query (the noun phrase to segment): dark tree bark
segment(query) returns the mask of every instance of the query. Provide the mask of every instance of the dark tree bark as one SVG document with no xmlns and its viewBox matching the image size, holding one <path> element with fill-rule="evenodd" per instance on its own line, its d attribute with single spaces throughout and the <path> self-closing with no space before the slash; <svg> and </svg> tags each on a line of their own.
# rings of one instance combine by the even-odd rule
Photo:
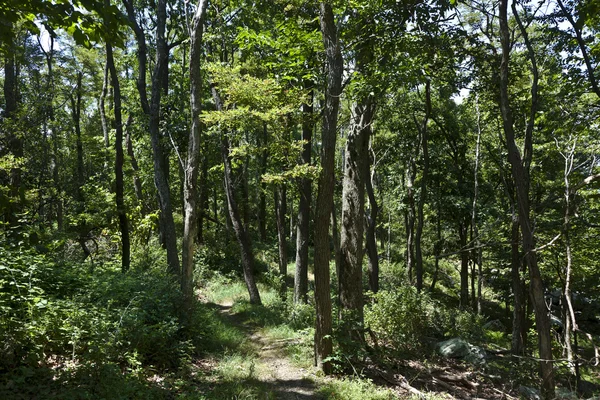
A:
<svg viewBox="0 0 600 400">
<path fill-rule="evenodd" d="M 124 202 L 124 191 L 123 168 L 124 159 L 123 148 L 123 127 L 120 85 L 114 61 L 112 45 L 107 41 L 106 48 L 107 69 L 108 67 L 111 77 L 111 84 L 113 88 L 113 96 L 116 134 L 115 137 L 115 168 L 116 198 L 117 213 L 119 220 L 119 226 L 121 234 L 122 254 L 122 272 L 128 272 L 130 265 L 130 244 L 128 220 Z"/>
<path fill-rule="evenodd" d="M 511 270 L 513 297 L 513 319 L 511 347 L 511 353 L 518 355 L 524 355 L 527 341 L 526 332 L 527 334 L 526 323 L 526 297 L 525 282 L 521 273 L 522 261 L 519 249 L 520 238 L 519 223 L 517 211 L 513 204 L 512 211 L 511 236 Z"/>
<path fill-rule="evenodd" d="M 414 244 L 415 240 L 414 235 L 414 231 L 416 212 L 414 190 L 414 185 L 416 170 L 414 155 L 411 155 L 405 172 L 406 178 L 406 202 L 408 206 L 406 210 L 405 218 L 406 236 L 406 269 L 408 281 L 412 283 L 413 275 L 415 268 L 415 261 Z"/>
<path fill-rule="evenodd" d="M 340 298 L 341 318 L 362 327 L 363 319 L 362 264 L 364 248 L 364 213 L 365 181 L 367 177 L 368 161 L 368 142 L 370 135 L 370 128 L 373 117 L 373 100 L 369 97 L 354 104 L 353 113 L 355 120 L 347 138 L 345 150 L 343 187 L 342 196 L 342 213 L 340 229 L 340 245 L 342 256 L 339 279 L 340 285 Z M 358 340 L 363 334 L 353 328 L 353 334 Z"/>
<path fill-rule="evenodd" d="M 480 244 L 479 234 L 477 220 L 477 210 L 479 186 L 478 180 L 481 136 L 480 115 L 478 97 L 476 101 L 477 132 L 477 136 L 475 154 L 474 177 L 474 182 L 473 186 L 474 190 L 472 206 L 471 233 L 471 241 L 474 245 L 473 256 L 473 261 L 477 266 L 477 270 L 478 274 L 477 279 L 477 292 L 476 311 L 480 316 L 482 313 L 482 285 L 483 281 L 482 262 L 482 251 Z"/>
<path fill-rule="evenodd" d="M 282 297 L 285 298 L 286 292 L 287 262 L 288 257 L 287 252 L 286 220 L 287 210 L 287 196 L 285 183 L 282 185 L 278 185 L 274 190 L 276 220 L 277 224 L 278 240 L 279 266 L 279 273 L 282 283 L 280 290 Z"/>
<path fill-rule="evenodd" d="M 461 252 L 460 287 L 460 307 L 464 310 L 468 309 L 469 303 L 469 252 L 466 250 L 467 246 L 468 224 L 464 221 L 459 221 L 459 236 Z"/>
<path fill-rule="evenodd" d="M 544 297 L 544 288 L 537 260 L 532 222 L 530 218 L 529 187 L 528 175 L 515 140 L 514 125 L 508 90 L 509 82 L 510 42 L 510 35 L 507 16 L 508 0 L 501 0 L 499 8 L 500 34 L 502 50 L 502 57 L 500 69 L 500 107 L 508 151 L 508 155 L 516 190 L 519 219 L 522 236 L 522 249 L 529 271 L 531 296 L 535 312 L 536 326 L 538 337 L 541 376 L 542 380 L 541 394 L 544 399 L 554 399 L 554 379 L 552 345 L 550 330 L 550 322 Z M 532 88 L 532 114 L 535 114 L 537 82 L 537 71 L 533 65 L 534 81 Z M 531 132 L 528 125 L 526 135 L 526 144 L 531 141 Z M 532 117 L 529 122 L 533 128 L 534 121 Z M 532 64 L 536 58 L 530 56 Z"/>
<path fill-rule="evenodd" d="M 332 9 L 328 3 L 320 2 L 320 23 L 327 63 L 327 86 L 325 94 L 325 103 L 323 113 L 321 171 L 319 181 L 315 215 L 315 246 L 314 263 L 315 285 L 316 324 L 315 335 L 315 357 L 317 366 L 326 374 L 330 374 L 332 370 L 331 362 L 327 360 L 332 352 L 332 311 L 330 293 L 330 280 L 329 261 L 330 257 L 329 242 L 329 223 L 333 199 L 335 166 L 335 147 L 337 135 L 337 123 L 339 108 L 343 68 L 343 61 Z"/>
<path fill-rule="evenodd" d="M 202 79 L 200 67 L 200 60 L 202 52 L 202 44 L 204 21 L 208 0 L 199 0 L 192 24 L 189 67 L 190 85 L 191 126 L 188 139 L 187 154 L 184 173 L 184 229 L 182 243 L 182 263 L 181 286 L 187 309 L 191 309 L 193 297 L 193 282 L 194 260 L 195 240 L 197 236 L 198 222 L 197 213 L 198 181 L 201 140 L 201 123 L 200 116 L 202 100 Z"/>
<path fill-rule="evenodd" d="M 209 218 L 205 218 L 205 215 L 208 209 L 209 192 L 208 183 L 208 159 L 206 156 L 202 156 L 201 167 L 202 170 L 200 175 L 199 192 L 199 206 L 198 219 L 197 240 L 200 245 L 204 244 L 204 221 L 206 220 L 208 225 Z"/>
<path fill-rule="evenodd" d="M 300 184 L 300 194 L 297 224 L 296 251 L 296 263 L 294 287 L 294 303 L 306 303 L 308 290 L 308 261 L 309 239 L 310 211 L 310 206 L 312 198 L 312 181 L 308 178 L 302 178 Z M 310 165 L 311 163 L 313 122 L 312 124 L 313 110 L 313 93 L 311 89 L 308 102 L 302 105 L 303 118 L 302 127 L 302 140 L 304 141 L 302 155 L 302 164 Z M 305 88 L 312 88 L 312 83 L 305 81 Z"/>
<path fill-rule="evenodd" d="M 420 193 L 417 211 L 417 224 L 415 236 L 415 265 L 416 285 L 417 291 L 421 291 L 423 287 L 423 273 L 424 275 L 422 248 L 422 236 L 424 224 L 424 206 L 427 196 L 427 187 L 429 171 L 428 131 L 428 123 L 431 112 L 431 85 L 428 78 L 425 85 L 425 115 L 420 129 L 423 157 L 423 166 L 421 178 Z"/>
<path fill-rule="evenodd" d="M 261 182 L 259 192 L 259 199 L 258 220 L 260 239 L 262 242 L 266 242 L 267 238 L 266 219 L 266 198 L 265 194 L 266 186 L 264 182 Z M 263 124 L 262 141 L 261 145 L 263 148 L 261 154 L 260 163 L 260 167 L 261 177 L 265 174 L 267 170 L 268 156 L 268 151 L 267 147 L 268 143 L 268 138 L 267 123 Z"/>
<path fill-rule="evenodd" d="M 336 274 L 338 278 L 338 293 L 340 290 L 340 283 L 339 277 L 341 273 L 342 255 L 340 244 L 340 237 L 338 227 L 338 223 L 336 207 L 335 200 L 332 202 L 331 215 L 331 239 L 333 243 L 334 255 L 334 262 Z"/>
<path fill-rule="evenodd" d="M 433 293 L 438 279 L 439 269 L 439 262 L 441 253 L 442 245 L 441 219 L 441 204 L 442 200 L 441 185 L 438 179 L 438 197 L 436 202 L 437 204 L 436 230 L 436 241 L 434 246 L 435 266 L 431 284 L 429 291 Z"/>
<path fill-rule="evenodd" d="M 373 169 L 366 180 L 366 189 L 369 201 L 370 210 L 367 214 L 367 218 L 366 245 L 368 257 L 369 288 L 373 293 L 377 293 L 379 289 L 379 262 L 376 239 L 376 229 L 379 210 L 374 191 L 375 169 L 374 165 L 375 161 L 375 155 L 371 148 L 370 164 L 373 165 Z"/>
<path fill-rule="evenodd" d="M 593 92 L 600 98 L 600 88 L 596 79 L 595 73 L 595 69 L 592 64 L 585 41 L 583 37 L 582 30 L 582 25 L 577 23 L 574 19 L 572 14 L 566 8 L 562 0 L 557 0 L 557 3 L 569 23 L 573 29 L 575 33 L 575 37 L 583 58 L 586 67 L 588 79 L 592 87 Z"/>
<path fill-rule="evenodd" d="M 158 194 L 160 211 L 161 233 L 167 252 L 167 263 L 170 272 L 178 278 L 181 274 L 179 259 L 177 251 L 176 234 L 172 211 L 171 196 L 168 181 L 168 171 L 160 139 L 160 107 L 162 95 L 162 85 L 164 77 L 168 70 L 168 48 L 165 36 L 165 32 L 167 16 L 166 11 L 166 0 L 157 0 L 156 5 L 156 60 L 151 79 L 151 94 L 150 101 L 148 101 L 146 82 L 147 56 L 147 50 L 145 34 L 137 21 L 133 4 L 133 0 L 122 0 L 127 12 L 128 18 L 134 31 L 138 47 L 138 73 L 137 86 L 140 97 L 142 109 L 149 119 L 149 130 L 153 154 L 154 176 L 154 181 Z"/>
<path fill-rule="evenodd" d="M 77 199 L 79 202 L 83 202 L 83 186 L 85 182 L 84 175 L 83 147 L 81 135 L 81 111 L 82 89 L 82 82 L 83 74 L 80 70 L 77 74 L 76 88 L 70 99 L 71 103 L 71 115 L 75 129 L 76 139 L 77 169 L 76 173 L 77 193 Z"/>
<path fill-rule="evenodd" d="M 224 185 L 230 220 L 238 242 L 241 252 L 241 258 L 244 277 L 249 294 L 251 304 L 261 304 L 261 300 L 254 276 L 254 257 L 250 238 L 243 222 L 235 196 L 234 182 L 233 173 L 230 156 L 230 140 L 226 132 L 221 132 L 221 153 L 224 166 Z M 217 111 L 223 110 L 223 104 L 217 89 L 213 86 L 211 90 Z"/>
<path fill-rule="evenodd" d="M 109 129 L 105 106 L 106 98 L 108 94 L 109 76 L 109 69 L 107 64 L 104 70 L 103 84 L 100 97 L 99 98 L 99 108 L 104 142 L 104 146 L 107 150 L 110 146 L 109 139 Z"/>
</svg>

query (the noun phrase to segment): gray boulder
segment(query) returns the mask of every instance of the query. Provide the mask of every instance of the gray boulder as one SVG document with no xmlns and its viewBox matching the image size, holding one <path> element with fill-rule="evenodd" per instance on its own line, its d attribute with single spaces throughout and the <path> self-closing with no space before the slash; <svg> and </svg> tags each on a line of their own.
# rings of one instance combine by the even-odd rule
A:
<svg viewBox="0 0 600 400">
<path fill-rule="evenodd" d="M 537 389 L 525 386 L 520 386 L 519 388 L 519 392 L 520 396 L 528 400 L 541 400 L 540 392 Z"/>
<path fill-rule="evenodd" d="M 487 356 L 484 349 L 473 345 L 460 338 L 454 338 L 438 343 L 436 346 L 436 350 L 442 357 L 460 359 L 473 364 L 484 364 Z"/>
</svg>

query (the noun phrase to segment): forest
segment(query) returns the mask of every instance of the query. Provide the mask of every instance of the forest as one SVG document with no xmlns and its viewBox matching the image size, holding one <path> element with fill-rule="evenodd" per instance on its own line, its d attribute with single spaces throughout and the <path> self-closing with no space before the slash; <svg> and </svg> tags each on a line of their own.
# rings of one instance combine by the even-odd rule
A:
<svg viewBox="0 0 600 400">
<path fill-rule="evenodd" d="M 0 399 L 597 399 L 600 394 L 600 239 L 600 27 L 600 0 L 0 0 Z"/>
</svg>

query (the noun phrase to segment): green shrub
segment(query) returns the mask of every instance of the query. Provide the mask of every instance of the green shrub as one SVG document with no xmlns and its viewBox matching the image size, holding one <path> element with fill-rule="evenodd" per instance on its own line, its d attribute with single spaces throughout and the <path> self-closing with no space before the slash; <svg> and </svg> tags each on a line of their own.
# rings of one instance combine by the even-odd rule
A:
<svg viewBox="0 0 600 400">
<path fill-rule="evenodd" d="M 382 291 L 372 296 L 372 301 L 365 309 L 365 324 L 375 335 L 380 345 L 401 353 L 417 354 L 426 350 L 428 343 L 434 339 L 459 336 L 467 338 L 481 337 L 482 333 L 481 319 L 472 313 L 447 308 L 440 303 L 432 299 L 425 293 L 420 293 L 412 286 L 402 286 L 393 291 Z"/>
</svg>

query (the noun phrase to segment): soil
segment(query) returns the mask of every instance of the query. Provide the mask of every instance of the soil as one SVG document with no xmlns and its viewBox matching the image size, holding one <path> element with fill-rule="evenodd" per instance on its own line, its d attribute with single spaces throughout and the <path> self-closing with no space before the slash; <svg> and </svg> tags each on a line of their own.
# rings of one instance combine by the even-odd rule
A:
<svg viewBox="0 0 600 400">
<path fill-rule="evenodd" d="M 275 340 L 264 335 L 258 327 L 249 325 L 238 315 L 231 312 L 232 303 L 230 301 L 217 305 L 223 317 L 233 325 L 248 333 L 250 344 L 255 348 L 259 364 L 256 369 L 262 372 L 258 374 L 258 379 L 270 388 L 277 399 L 290 400 L 324 399 L 316 393 L 317 387 L 314 381 L 316 377 L 314 372 L 294 365 L 285 353 L 285 347 L 289 344 L 289 340 Z"/>
</svg>

